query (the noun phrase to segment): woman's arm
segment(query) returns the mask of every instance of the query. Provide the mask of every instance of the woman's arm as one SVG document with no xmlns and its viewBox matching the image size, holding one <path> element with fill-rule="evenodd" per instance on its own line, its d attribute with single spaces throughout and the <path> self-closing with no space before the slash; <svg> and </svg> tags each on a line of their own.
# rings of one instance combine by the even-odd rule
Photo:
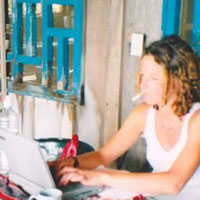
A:
<svg viewBox="0 0 200 200">
<path fill-rule="evenodd" d="M 100 165 L 108 166 L 106 165 L 108 165 L 129 149 L 136 141 L 139 137 L 143 130 L 147 111 L 149 107 L 145 104 L 141 104 L 134 108 L 121 128 L 107 143 L 107 144 L 102 147 L 97 151 L 86 153 L 82 155 L 77 156 L 77 158 L 79 162 L 79 168 L 86 169 L 91 169 L 95 168 Z M 51 165 L 56 165 L 56 168 L 58 172 L 59 170 L 65 166 L 73 166 L 74 162 L 72 158 L 64 158 L 66 159 L 59 160 L 55 162 L 50 164 Z"/>
<path fill-rule="evenodd" d="M 119 186 L 130 189 L 137 192 L 155 194 L 175 194 L 179 193 L 187 182 L 192 176 L 200 163 L 200 134 L 199 127 L 200 115 L 200 111 L 197 111 L 190 120 L 189 125 L 188 136 L 188 140 L 185 147 L 171 168 L 168 172 L 156 173 L 131 173 L 127 174 L 122 172 L 108 172 L 103 184 L 108 185 L 115 187 Z"/>
<path fill-rule="evenodd" d="M 198 111 L 192 117 L 189 124 L 189 129 L 188 140 L 184 149 L 174 163 L 170 170 L 166 172 L 154 173 L 129 173 L 121 171 L 113 170 L 108 170 L 104 171 L 98 170 L 85 170 L 73 169 L 72 173 L 70 173 L 70 179 L 73 181 L 80 181 L 86 185 L 104 185 L 133 191 L 138 193 L 157 194 L 175 194 L 179 193 L 198 167 L 200 163 L 200 133 L 198 128 L 200 119 L 200 111 Z M 72 169 L 65 168 L 59 172 L 62 177 L 60 180 L 60 184 L 65 184 L 65 175 Z"/>
</svg>

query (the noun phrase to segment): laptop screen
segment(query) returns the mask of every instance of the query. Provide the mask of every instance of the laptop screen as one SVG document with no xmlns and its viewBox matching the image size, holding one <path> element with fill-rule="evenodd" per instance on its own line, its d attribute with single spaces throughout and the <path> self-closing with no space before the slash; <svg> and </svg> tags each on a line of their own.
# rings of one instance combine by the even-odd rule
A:
<svg viewBox="0 0 200 200">
<path fill-rule="evenodd" d="M 36 141 L 28 139 L 19 135 L 16 135 L 7 131 L 8 130 L 0 129 L 0 143 L 6 155 L 9 165 L 9 178 L 14 182 L 22 186 L 27 192 L 34 193 L 38 193 L 41 189 L 49 187 L 55 187 L 55 184 L 50 173 L 48 166 L 44 159 L 39 145 Z"/>
<path fill-rule="evenodd" d="M 9 178 L 15 183 L 22 186 L 25 190 L 31 194 L 36 194 L 45 188 L 56 187 L 52 176 L 48 166 L 44 158 L 40 147 L 38 142 L 31 140 L 19 135 L 12 134 L 12 133 L 2 129 L 0 129 L 0 145 L 3 149 L 5 153 L 8 160 L 9 166 Z M 97 194 L 102 191 L 102 187 L 96 186 L 84 186 L 78 182 L 76 183 L 72 183 L 67 185 L 60 188 L 63 192 L 63 199 L 79 200 L 92 195 Z"/>
</svg>

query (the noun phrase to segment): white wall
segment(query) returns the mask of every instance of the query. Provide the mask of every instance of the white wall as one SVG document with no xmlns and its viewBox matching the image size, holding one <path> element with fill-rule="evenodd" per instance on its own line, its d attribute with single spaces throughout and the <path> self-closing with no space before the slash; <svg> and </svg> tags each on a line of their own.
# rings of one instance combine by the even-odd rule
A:
<svg viewBox="0 0 200 200">
<path fill-rule="evenodd" d="M 37 138 L 59 137 L 62 138 L 71 138 L 72 130 L 72 121 L 70 117 L 68 109 L 68 105 L 61 103 L 44 99 L 39 98 L 27 97 L 28 96 L 22 97 L 14 94 L 10 94 L 10 97 L 14 110 L 19 113 L 20 121 L 20 129 L 22 134 L 30 138 L 32 137 Z"/>
</svg>

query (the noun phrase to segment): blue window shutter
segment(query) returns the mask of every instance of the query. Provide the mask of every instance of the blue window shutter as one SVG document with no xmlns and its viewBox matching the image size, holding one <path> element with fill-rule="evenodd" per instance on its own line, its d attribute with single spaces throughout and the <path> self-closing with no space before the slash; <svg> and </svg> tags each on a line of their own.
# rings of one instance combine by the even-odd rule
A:
<svg viewBox="0 0 200 200">
<path fill-rule="evenodd" d="M 83 96 L 82 67 L 83 19 L 84 0 L 12 0 L 12 25 L 13 29 L 12 40 L 13 43 L 11 52 L 7 53 L 7 61 L 13 63 L 12 80 L 8 81 L 8 92 L 18 93 L 16 94 L 45 98 L 63 102 L 71 102 L 77 101 L 81 103 Z M 52 11 L 53 4 L 64 6 L 72 6 L 74 13 L 73 27 L 58 27 L 54 26 L 53 9 Z M 42 67 L 41 76 L 42 81 L 38 84 L 26 83 L 22 81 L 24 74 L 24 67 L 28 67 L 28 65 L 34 66 L 38 66 Z M 37 29 L 41 27 L 37 27 L 36 4 L 41 4 L 42 8 L 42 57 L 37 57 Z M 53 72 L 53 39 L 55 38 L 57 42 L 57 61 L 56 65 L 57 67 L 56 72 Z M 23 3 L 26 7 L 25 20 L 26 24 L 25 31 L 25 35 L 26 49 L 24 54 L 23 47 L 22 31 L 24 27 L 23 21 Z M 72 45 L 72 70 L 69 71 L 69 44 Z M 52 87 L 52 83 L 53 73 L 56 73 L 56 85 L 60 84 L 56 88 Z M 69 86 L 69 73 L 72 73 L 72 74 Z M 21 88 L 21 83 L 23 82 L 23 87 Z"/>
<path fill-rule="evenodd" d="M 192 45 L 200 56 L 200 1 L 198 0 L 194 0 L 193 16 L 193 22 L 192 37 Z"/>
<path fill-rule="evenodd" d="M 179 32 L 180 20 L 181 4 L 181 0 L 163 0 L 162 17 L 162 36 L 164 36 L 174 34 L 178 34 Z"/>
</svg>

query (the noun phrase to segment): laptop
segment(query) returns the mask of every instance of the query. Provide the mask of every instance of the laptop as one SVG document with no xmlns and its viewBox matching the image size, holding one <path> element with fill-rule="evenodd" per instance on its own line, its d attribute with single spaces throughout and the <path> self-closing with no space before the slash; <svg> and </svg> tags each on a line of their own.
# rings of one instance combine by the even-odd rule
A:
<svg viewBox="0 0 200 200">
<path fill-rule="evenodd" d="M 63 199 L 78 200 L 100 193 L 102 191 L 102 187 L 96 186 L 84 186 L 78 182 L 74 183 L 70 183 L 67 185 L 60 188 L 56 186 L 55 182 L 47 164 L 45 160 L 41 149 L 39 143 L 33 140 L 24 137 L 19 135 L 16 135 L 4 129 L 0 129 L 0 146 L 4 151 L 8 160 L 9 166 L 9 179 L 15 183 L 22 186 L 24 190 L 31 194 L 36 194 L 40 191 L 46 188 L 52 187 L 61 189 L 63 192 Z"/>
</svg>

